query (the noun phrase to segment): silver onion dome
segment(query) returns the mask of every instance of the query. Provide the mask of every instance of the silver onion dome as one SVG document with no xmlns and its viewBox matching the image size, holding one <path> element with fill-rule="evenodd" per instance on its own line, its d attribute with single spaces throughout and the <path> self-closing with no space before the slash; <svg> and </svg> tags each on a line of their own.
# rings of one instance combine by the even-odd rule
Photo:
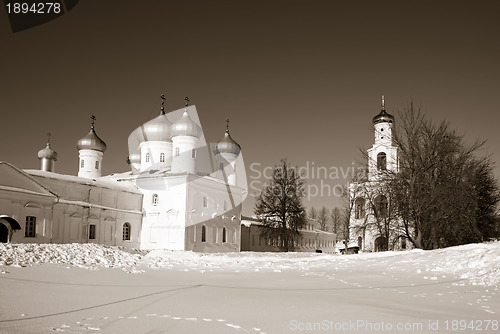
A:
<svg viewBox="0 0 500 334">
<path fill-rule="evenodd" d="M 160 115 L 142 125 L 140 128 L 139 134 L 140 138 L 139 137 L 140 142 L 151 141 L 171 141 L 171 136 L 172 132 L 171 130 L 172 124 L 167 118 L 165 114 L 160 114 Z"/>
<path fill-rule="evenodd" d="M 373 118 L 373 124 L 376 124 L 384 122 L 389 123 L 393 123 L 394 121 L 394 116 L 388 113 L 384 110 L 383 109 L 380 113 Z"/>
<path fill-rule="evenodd" d="M 79 150 L 86 149 L 98 151 L 103 152 L 105 151 L 107 147 L 105 143 L 96 133 L 94 127 L 95 120 L 95 116 L 92 116 L 92 123 L 90 132 L 85 136 L 79 140 L 78 139 L 77 145 L 77 149 Z"/>
<path fill-rule="evenodd" d="M 45 148 L 39 151 L 38 154 L 38 158 L 40 159 L 44 159 L 57 160 L 57 153 L 50 147 L 50 143 L 48 142 Z"/>
<path fill-rule="evenodd" d="M 234 141 L 230 135 L 229 130 L 229 119 L 226 119 L 226 130 L 223 138 L 216 144 L 215 153 L 217 154 L 224 153 L 228 153 L 238 155 L 241 151 L 241 146 L 235 141 Z"/>
<path fill-rule="evenodd" d="M 195 122 L 191 119 L 188 113 L 186 108 L 183 113 L 179 120 L 173 123 L 172 128 L 172 137 L 179 136 L 189 136 L 199 138 L 202 133 L 201 127 Z"/>
</svg>

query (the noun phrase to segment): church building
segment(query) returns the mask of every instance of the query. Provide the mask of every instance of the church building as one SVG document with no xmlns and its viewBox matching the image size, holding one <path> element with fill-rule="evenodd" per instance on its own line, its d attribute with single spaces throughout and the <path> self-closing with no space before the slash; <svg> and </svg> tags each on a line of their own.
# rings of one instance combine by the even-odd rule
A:
<svg viewBox="0 0 500 334">
<path fill-rule="evenodd" d="M 164 106 L 165 98 L 162 94 L 162 106 L 158 116 L 135 129 L 128 139 L 130 171 L 102 176 L 102 167 L 107 146 L 96 133 L 94 117 L 88 134 L 77 141 L 78 159 L 78 175 L 63 175 L 55 172 L 56 152 L 51 148 L 50 137 L 45 148 L 37 152 L 41 163 L 41 170 L 21 170 L 6 162 L 0 162 L 0 242 L 35 243 L 94 243 L 123 246 L 127 248 L 150 249 L 190 250 L 202 252 L 240 251 L 240 233 L 241 205 L 247 194 L 246 178 L 240 145 L 231 138 L 227 121 L 224 137 L 214 145 L 207 146 L 195 106 L 189 106 L 187 97 L 185 107 L 165 114 Z"/>
<path fill-rule="evenodd" d="M 372 120 L 374 132 L 374 144 L 367 152 L 367 173 L 366 177 L 351 183 L 349 188 L 351 213 L 350 222 L 350 241 L 357 241 L 359 248 L 364 251 L 376 251 L 406 249 L 406 239 L 402 236 L 400 222 L 395 216 L 390 205 L 389 197 L 384 188 L 384 177 L 389 173 L 397 173 L 399 169 L 398 158 L 398 148 L 393 143 L 392 133 L 394 122 L 394 116 L 386 112 L 384 98 L 382 95 L 382 110 Z"/>
</svg>

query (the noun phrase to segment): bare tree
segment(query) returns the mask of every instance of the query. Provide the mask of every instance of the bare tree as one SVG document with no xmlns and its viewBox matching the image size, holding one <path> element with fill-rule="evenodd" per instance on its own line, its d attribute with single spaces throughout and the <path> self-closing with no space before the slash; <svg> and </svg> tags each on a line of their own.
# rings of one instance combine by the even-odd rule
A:
<svg viewBox="0 0 500 334">
<path fill-rule="evenodd" d="M 317 219 L 320 225 L 320 229 L 323 231 L 327 231 L 328 218 L 329 214 L 329 210 L 325 207 L 324 206 L 319 210 L 318 214 Z"/>
<path fill-rule="evenodd" d="M 341 211 L 338 207 L 334 207 L 331 211 L 330 213 L 330 217 L 332 224 L 332 232 L 336 234 L 341 234 L 343 230 L 342 223 Z"/>
<path fill-rule="evenodd" d="M 491 167 L 492 163 L 488 157 L 476 157 L 477 151 L 484 145 L 484 141 L 466 145 L 462 136 L 450 128 L 447 122 L 436 124 L 426 119 L 421 111 L 415 109 L 412 103 L 408 109 L 400 113 L 399 125 L 393 131 L 394 143 L 399 147 L 399 172 L 390 176 L 389 186 L 393 195 L 393 202 L 399 218 L 404 225 L 406 237 L 416 248 L 431 249 L 485 240 L 491 230 L 491 224 L 481 222 L 492 222 L 499 197 L 498 183 L 493 176 Z M 481 211 L 480 207 L 489 208 Z"/>
<path fill-rule="evenodd" d="M 308 218 L 314 220 L 315 222 L 318 217 L 318 212 L 315 207 L 311 207 L 308 213 L 307 214 Z"/>
</svg>

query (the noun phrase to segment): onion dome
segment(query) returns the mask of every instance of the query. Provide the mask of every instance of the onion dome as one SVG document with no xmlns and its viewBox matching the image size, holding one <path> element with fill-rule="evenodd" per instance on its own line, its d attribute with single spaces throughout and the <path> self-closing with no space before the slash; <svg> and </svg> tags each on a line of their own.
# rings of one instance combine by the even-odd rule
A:
<svg viewBox="0 0 500 334">
<path fill-rule="evenodd" d="M 231 138 L 228 127 L 229 123 L 229 119 L 226 119 L 226 131 L 223 138 L 216 144 L 215 152 L 216 154 L 227 153 L 238 155 L 240 155 L 239 154 L 241 150 L 241 146 L 235 141 Z"/>
<path fill-rule="evenodd" d="M 373 124 L 376 124 L 384 122 L 389 123 L 393 123 L 394 121 L 394 116 L 393 116 L 385 111 L 386 110 L 382 110 L 380 113 L 373 118 Z"/>
<path fill-rule="evenodd" d="M 162 101 L 161 106 L 161 111 L 159 116 L 147 122 L 140 127 L 134 131 L 133 135 L 136 136 L 139 141 L 140 142 L 154 141 L 171 142 L 171 131 L 172 123 L 167 119 L 164 108 L 165 99 L 165 95 L 163 93 L 161 96 Z"/>
<path fill-rule="evenodd" d="M 172 123 L 169 121 L 164 113 L 163 113 L 155 118 L 147 122 L 140 127 L 140 142 L 149 141 L 160 141 L 167 142 L 171 141 L 171 131 Z"/>
<path fill-rule="evenodd" d="M 130 164 L 140 164 L 141 162 L 141 156 L 140 152 L 134 152 L 130 154 L 129 155 L 127 159 L 127 163 Z"/>
<path fill-rule="evenodd" d="M 77 150 L 81 150 L 85 149 L 98 151 L 103 152 L 105 151 L 107 147 L 103 140 L 97 136 L 94 127 L 95 120 L 95 116 L 92 116 L 92 123 L 90 132 L 85 136 L 79 140 L 78 139 L 77 146 Z"/>
<path fill-rule="evenodd" d="M 57 160 L 57 153 L 53 150 L 51 149 L 50 144 L 51 143 L 47 143 L 47 146 L 43 149 L 38 152 L 38 158 L 40 159 L 44 159 L 42 158 L 53 160 Z"/>
<path fill-rule="evenodd" d="M 389 123 L 393 123 L 394 121 L 394 116 L 390 114 L 385 111 L 385 105 L 384 96 L 382 96 L 382 109 L 380 113 L 373 118 L 373 124 L 376 124 L 384 122 Z"/>
<path fill-rule="evenodd" d="M 186 108 L 183 113 L 180 119 L 175 122 L 172 126 L 172 137 L 179 136 L 189 136 L 198 138 L 202 135 L 202 130 L 200 126 L 191 119 L 187 111 L 188 109 Z"/>
</svg>

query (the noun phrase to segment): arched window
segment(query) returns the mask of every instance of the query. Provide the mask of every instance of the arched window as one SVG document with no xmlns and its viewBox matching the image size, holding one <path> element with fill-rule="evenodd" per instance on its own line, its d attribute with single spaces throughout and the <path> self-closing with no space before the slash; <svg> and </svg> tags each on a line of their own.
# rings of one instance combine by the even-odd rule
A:
<svg viewBox="0 0 500 334">
<path fill-rule="evenodd" d="M 131 227 L 129 223 L 124 223 L 123 228 L 123 241 L 129 241 L 130 239 L 131 231 Z"/>
<path fill-rule="evenodd" d="M 165 154 L 164 153 L 160 153 L 160 162 L 165 162 Z"/>
<path fill-rule="evenodd" d="M 152 201 L 153 205 L 157 205 L 158 203 L 158 194 L 153 194 L 152 199 Z"/>
<path fill-rule="evenodd" d="M 355 219 L 359 219 L 364 218 L 365 214 L 365 200 L 362 198 L 357 198 L 355 201 Z"/>
<path fill-rule="evenodd" d="M 99 161 L 95 161 L 95 169 L 99 169 Z"/>
<path fill-rule="evenodd" d="M 382 195 L 378 195 L 374 200 L 374 209 L 376 218 L 385 218 L 387 215 L 388 204 L 386 196 Z"/>
<path fill-rule="evenodd" d="M 225 226 L 224 228 L 223 226 L 222 233 L 222 243 L 226 243 L 227 241 L 226 232 L 227 234 L 226 230 Z M 253 239 L 253 245 L 255 242 L 254 237 Z"/>
<path fill-rule="evenodd" d="M 192 158 L 195 159 L 196 157 L 196 150 L 194 149 L 192 149 Z"/>
<path fill-rule="evenodd" d="M 208 207 L 208 203 L 207 198 L 205 195 L 203 198 L 203 207 L 207 208 Z"/>
<path fill-rule="evenodd" d="M 223 210 L 225 210 L 226 212 L 227 208 L 227 202 L 225 199 L 223 205 Z"/>
<path fill-rule="evenodd" d="M 202 225 L 201 236 L 201 242 L 206 242 L 206 226 L 204 225 Z"/>
<path fill-rule="evenodd" d="M 83 158 L 80 162 L 80 168 L 83 168 L 84 166 L 84 162 Z"/>
<path fill-rule="evenodd" d="M 180 149 L 181 148 L 177 147 L 175 149 L 175 156 L 179 156 L 180 154 Z"/>
<path fill-rule="evenodd" d="M 384 152 L 380 152 L 377 156 L 377 168 L 380 172 L 381 171 L 387 170 L 387 160 L 386 153 Z"/>
<path fill-rule="evenodd" d="M 150 153 L 146 153 L 145 158 L 145 162 L 150 162 Z"/>
</svg>

